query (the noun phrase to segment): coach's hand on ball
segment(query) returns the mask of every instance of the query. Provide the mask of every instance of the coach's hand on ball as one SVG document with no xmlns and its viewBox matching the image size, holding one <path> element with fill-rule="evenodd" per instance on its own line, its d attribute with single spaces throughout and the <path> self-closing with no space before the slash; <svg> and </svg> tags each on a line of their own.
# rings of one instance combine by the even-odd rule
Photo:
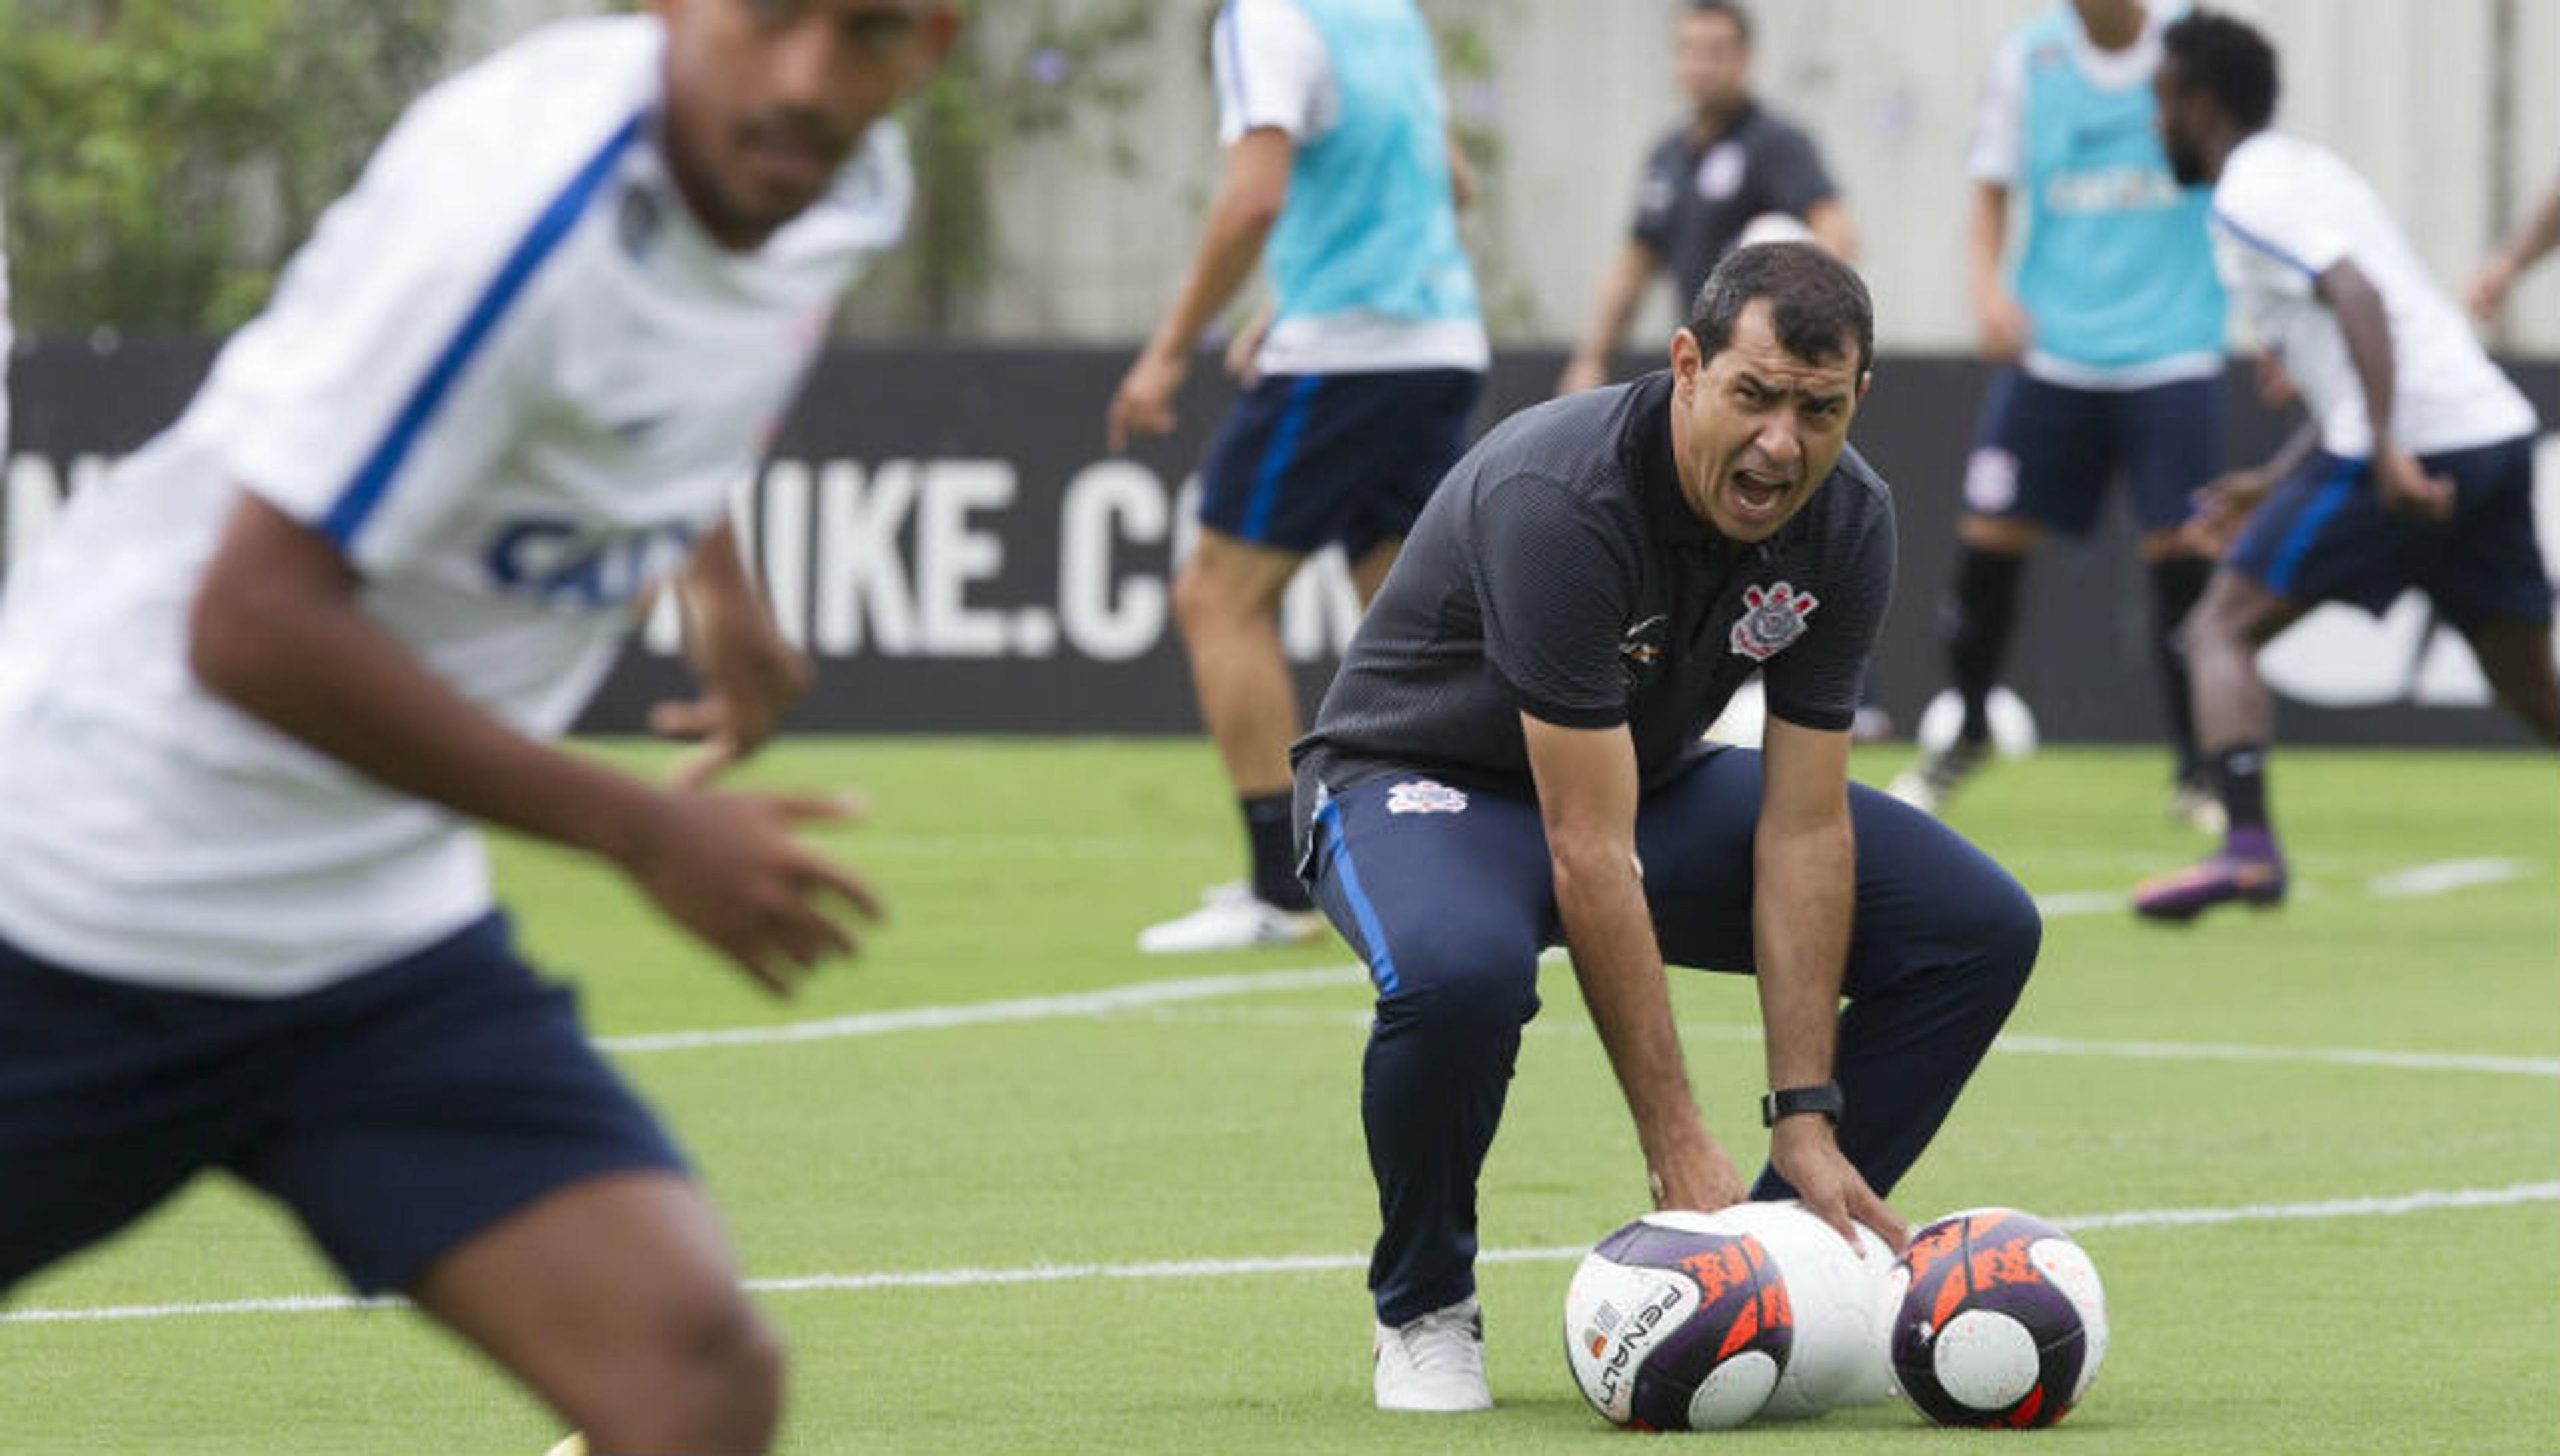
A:
<svg viewBox="0 0 2560 1456">
<path fill-rule="evenodd" d="M 793 833 L 800 824 L 845 820 L 853 810 L 841 799 L 811 795 L 716 793 L 677 789 L 655 795 L 650 815 L 617 860 L 660 909 L 777 995 L 787 995 L 819 960 L 855 952 L 856 942 L 842 919 L 819 906 L 822 894 L 838 895 L 864 920 L 879 920 L 882 908 L 875 891 L 859 875 L 802 844 Z"/>
<path fill-rule="evenodd" d="M 1823 1115 L 1808 1113 L 1780 1118 L 1771 1130 L 1770 1161 L 1775 1171 L 1796 1189 L 1803 1205 L 1855 1246 L 1856 1240 L 1851 1221 L 1867 1225 L 1898 1253 L 1908 1244 L 1908 1226 L 1871 1188 L 1839 1148 L 1832 1123 Z"/>
</svg>

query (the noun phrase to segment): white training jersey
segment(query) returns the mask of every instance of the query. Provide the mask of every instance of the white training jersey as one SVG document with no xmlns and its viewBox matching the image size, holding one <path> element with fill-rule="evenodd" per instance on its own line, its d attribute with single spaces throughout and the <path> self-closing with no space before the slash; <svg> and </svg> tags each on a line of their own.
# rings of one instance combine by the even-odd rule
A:
<svg viewBox="0 0 2560 1456">
<path fill-rule="evenodd" d="M 2363 395 L 2339 322 L 2315 289 L 2320 273 L 2349 258 L 2379 293 L 2387 312 L 2394 366 L 2391 432 L 2399 447 L 2422 454 L 2473 447 L 2531 434 L 2537 419 L 2527 400 L 2486 355 L 2451 297 L 2438 285 L 2368 183 L 2331 152 L 2302 139 L 2262 131 L 2245 140 L 2227 156 L 2211 202 L 2216 263 L 2235 304 L 2266 346 L 2276 349 L 2320 430 L 2322 449 L 2340 457 L 2365 459 L 2374 445 Z"/>
<path fill-rule="evenodd" d="M 1256 128 L 1278 128 L 1301 148 L 1333 129 L 1340 117 L 1340 96 L 1327 44 L 1313 20 L 1290 0 L 1230 0 L 1212 26 L 1212 67 L 1218 103 L 1220 144 L 1229 147 Z M 1490 367 L 1490 345 L 1478 319 L 1408 319 L 1356 309 L 1349 312 L 1278 320 L 1267 334 L 1254 364 L 1260 375 L 1284 375 L 1400 372 L 1447 369 L 1481 372 Z"/>
<path fill-rule="evenodd" d="M 0 605 L 0 940 L 81 972 L 149 985 L 263 997 L 303 992 L 418 949 L 489 910 L 490 881 L 477 835 L 458 815 L 388 790 L 208 694 L 187 666 L 187 613 L 226 513 L 243 488 L 331 538 L 362 576 L 362 610 L 437 675 L 519 729 L 546 737 L 565 730 L 610 666 L 647 584 L 672 572 L 720 518 L 793 399 L 841 293 L 901 229 L 912 186 L 899 132 L 877 125 L 827 197 L 749 255 L 719 248 L 674 188 L 656 136 L 664 32 L 653 17 L 571 21 L 541 31 L 420 97 L 283 274 L 265 311 L 230 343 L 184 416 L 75 502 Z"/>
</svg>

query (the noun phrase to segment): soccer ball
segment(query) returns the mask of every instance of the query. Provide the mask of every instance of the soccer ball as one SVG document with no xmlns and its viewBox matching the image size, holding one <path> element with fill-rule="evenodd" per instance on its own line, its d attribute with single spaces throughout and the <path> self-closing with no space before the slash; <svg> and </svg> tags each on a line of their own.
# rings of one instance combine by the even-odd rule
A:
<svg viewBox="0 0 2560 1456">
<path fill-rule="evenodd" d="M 2109 1337 L 2102 1284 L 2090 1258 L 2068 1235 L 2043 1220 L 2010 1209 L 1987 1208 L 1950 1214 L 1917 1232 L 1889 1276 L 1895 1314 L 1890 1335 L 1890 1371 L 1895 1385 L 1922 1413 L 1942 1425 L 2031 1427 L 2057 1422 L 2086 1393 L 2103 1361 Z"/>
<path fill-rule="evenodd" d="M 1986 711 L 1993 746 L 2001 758 L 2019 758 L 2032 754 L 2040 743 L 2035 718 L 2023 701 L 2009 688 L 1996 685 L 1986 697 Z M 1954 743 L 1962 728 L 1964 714 L 1962 697 L 1950 688 L 1929 701 L 1914 728 L 1915 743 L 1929 752 L 1942 751 Z"/>
<path fill-rule="evenodd" d="M 1795 1342 L 1788 1293 L 1767 1248 L 1752 1233 L 1715 1226 L 1710 1215 L 1682 1211 L 1644 1214 L 1608 1235 L 1581 1261 L 1564 1300 L 1563 1335 L 1569 1368 L 1582 1393 L 1599 1413 L 1617 1425 L 1656 1430 L 1730 1428 L 1755 1416 L 1778 1384 Z"/>
<path fill-rule="evenodd" d="M 1749 1236 L 1769 1252 L 1783 1280 L 1794 1323 L 1793 1352 L 1759 1417 L 1791 1421 L 1817 1415 L 1835 1407 L 1879 1402 L 1891 1394 L 1886 1369 L 1886 1342 L 1890 1327 L 1889 1278 L 1896 1261 L 1888 1244 L 1862 1225 L 1854 1225 L 1859 1245 L 1854 1249 L 1827 1223 L 1796 1201 L 1743 1203 L 1718 1211 L 1707 1219 L 1712 1227 Z"/>
</svg>

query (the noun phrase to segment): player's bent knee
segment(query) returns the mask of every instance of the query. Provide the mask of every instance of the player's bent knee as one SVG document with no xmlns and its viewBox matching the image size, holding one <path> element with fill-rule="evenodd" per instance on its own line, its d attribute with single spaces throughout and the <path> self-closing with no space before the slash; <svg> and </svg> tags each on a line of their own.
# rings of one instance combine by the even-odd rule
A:
<svg viewBox="0 0 2560 1456">
<path fill-rule="evenodd" d="M 779 1423 L 788 1361 L 776 1330 L 733 1288 L 722 1297 L 691 1298 L 670 1303 L 656 1314 L 648 1339 L 649 1355 L 632 1374 L 660 1404 L 656 1426 L 689 1441 L 715 1442 L 729 1448 L 761 1445 Z"/>
<path fill-rule="evenodd" d="M 1399 989 L 1379 996 L 1376 1015 L 1379 1032 L 1457 1047 L 1478 1045 L 1497 1050 L 1517 1041 L 1520 1027 L 1538 1011 L 1533 956 L 1520 974 L 1486 974 L 1493 958 L 1469 955 L 1462 949 L 1397 961 Z"/>
</svg>

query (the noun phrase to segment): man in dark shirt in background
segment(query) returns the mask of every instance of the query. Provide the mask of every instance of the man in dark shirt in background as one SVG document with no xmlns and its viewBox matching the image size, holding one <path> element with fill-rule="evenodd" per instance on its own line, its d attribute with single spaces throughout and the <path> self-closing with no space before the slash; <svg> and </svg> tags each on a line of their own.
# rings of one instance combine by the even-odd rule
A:
<svg viewBox="0 0 2560 1456">
<path fill-rule="evenodd" d="M 1648 158 L 1634 227 L 1600 285 L 1589 323 L 1558 383 L 1559 395 L 1606 385 L 1608 357 L 1618 347 L 1646 287 L 1659 272 L 1679 289 L 1675 306 L 1683 316 L 1707 274 L 1759 219 L 1794 219 L 1799 231 L 1845 260 L 1854 258 L 1855 235 L 1849 215 L 1807 132 L 1761 106 L 1748 89 L 1752 26 L 1746 13 L 1730 0 L 1690 0 L 1678 21 L 1675 71 L 1693 114 L 1662 137 Z"/>
<path fill-rule="evenodd" d="M 1735 249 L 1708 279 L 1663 374 L 1533 406 L 1497 427 L 1455 467 L 1418 520 L 1296 756 L 1303 870 L 1319 903 L 1366 963 L 1379 994 L 1363 1069 L 1362 1114 L 1384 1226 L 1369 1271 L 1376 1312 L 1374 1398 L 1383 1409 L 1465 1410 L 1490 1405 L 1474 1277 L 1476 1181 L 1501 1113 L 1522 1024 L 1535 1014 L 1539 950 L 1563 942 L 1635 1122 L 1659 1207 L 1700 1210 L 1794 1194 L 1846 1235 L 1853 1218 L 1900 1244 L 1903 1224 L 1880 1198 L 1920 1155 L 2020 993 L 2041 937 L 2037 911 L 2008 875 L 1932 819 L 1847 780 L 1848 729 L 1894 577 L 1895 531 L 1888 487 L 1844 442 L 1873 357 L 1871 306 L 1853 270 L 1814 244 L 1774 243 Z M 1748 1189 L 1691 1100 L 1664 973 L 1665 962 L 1756 973 L 1765 1028 L 1770 1164 Z M 1754 672 L 1764 677 L 1769 712 L 1764 750 L 1710 748 L 1698 735 Z"/>
</svg>

